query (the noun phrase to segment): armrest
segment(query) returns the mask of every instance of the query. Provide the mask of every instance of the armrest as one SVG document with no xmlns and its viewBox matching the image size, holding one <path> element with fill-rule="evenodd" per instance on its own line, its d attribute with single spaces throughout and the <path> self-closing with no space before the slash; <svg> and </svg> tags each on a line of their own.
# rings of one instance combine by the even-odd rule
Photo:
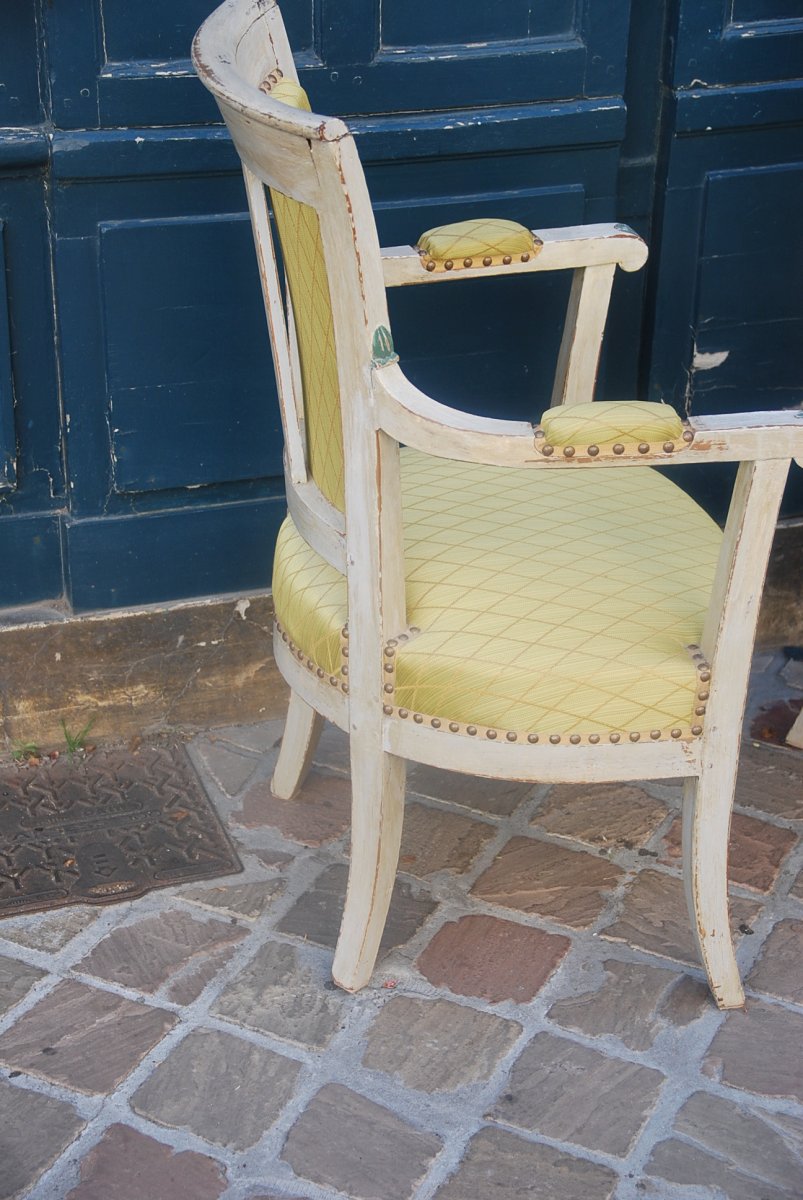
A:
<svg viewBox="0 0 803 1200">
<path fill-rule="evenodd" d="M 803 410 L 698 417 L 685 422 L 683 436 L 669 451 L 663 443 L 648 446 L 632 444 L 612 451 L 588 453 L 586 446 L 564 447 L 560 453 L 551 449 L 545 454 L 545 439 L 536 437 L 536 428 L 528 422 L 502 420 L 465 413 L 433 400 L 411 383 L 396 363 L 373 368 L 375 425 L 400 443 L 435 456 L 491 465 L 545 469 L 598 469 L 707 462 L 781 460 L 795 459 L 803 466 Z"/>
<path fill-rule="evenodd" d="M 422 266 L 420 254 L 411 246 L 388 247 L 381 250 L 385 283 L 388 288 L 413 284 L 442 282 L 446 280 L 479 278 L 500 274 L 515 274 L 610 265 L 619 266 L 626 271 L 636 271 L 647 261 L 647 245 L 631 228 L 621 224 L 597 224 L 532 231 L 543 244 L 539 252 L 527 262 L 518 261 L 466 268 L 454 273 L 429 272 Z"/>
</svg>

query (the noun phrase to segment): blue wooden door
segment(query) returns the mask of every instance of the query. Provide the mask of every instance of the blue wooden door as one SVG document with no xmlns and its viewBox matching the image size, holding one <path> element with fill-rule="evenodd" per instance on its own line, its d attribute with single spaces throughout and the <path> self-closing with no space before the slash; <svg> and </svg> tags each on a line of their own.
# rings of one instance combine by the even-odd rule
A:
<svg viewBox="0 0 803 1200">
<path fill-rule="evenodd" d="M 268 586 L 273 535 L 284 512 L 280 427 L 239 167 L 212 101 L 191 72 L 190 37 L 215 0 L 4 0 L 0 31 L 0 446 L 0 607 L 63 595 L 77 611 Z M 602 395 L 659 394 L 697 411 L 794 403 L 801 386 L 789 233 L 800 195 L 799 17 L 791 0 L 664 0 L 648 6 L 610 0 L 442 0 L 428 9 L 394 0 L 285 0 L 283 9 L 304 84 L 316 108 L 345 115 L 357 134 L 384 244 L 408 242 L 441 221 L 491 213 L 538 226 L 626 219 L 651 239 L 654 251 L 648 274 L 617 280 L 600 384 Z M 391 297 L 395 340 L 410 377 L 445 400 L 486 413 L 535 417 L 547 402 L 569 280 L 544 277 L 406 290 Z M 755 239 L 760 229 L 771 254 L 772 269 L 762 269 Z"/>
</svg>

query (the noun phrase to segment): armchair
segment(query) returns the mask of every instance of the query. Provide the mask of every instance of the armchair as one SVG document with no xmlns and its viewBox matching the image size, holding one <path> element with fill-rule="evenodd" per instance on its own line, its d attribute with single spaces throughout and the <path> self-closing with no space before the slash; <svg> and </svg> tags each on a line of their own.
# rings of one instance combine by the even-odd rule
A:
<svg viewBox="0 0 803 1200">
<path fill-rule="evenodd" d="M 615 267 L 637 270 L 647 258 L 644 243 L 621 224 L 527 231 L 532 251 L 456 255 L 461 231 L 448 230 L 425 246 L 381 249 L 355 142 L 342 121 L 312 114 L 297 77 L 278 8 L 272 0 L 228 0 L 202 25 L 193 48 L 196 71 L 217 100 L 242 160 L 282 410 L 289 515 L 278 538 L 274 574 L 276 660 L 292 692 L 273 790 L 286 799 L 300 788 L 325 717 L 349 733 L 353 796 L 351 869 L 333 975 L 339 986 L 355 991 L 369 982 L 397 869 L 407 760 L 505 779 L 585 782 L 677 777 L 684 779 L 683 863 L 691 923 L 713 995 L 721 1008 L 741 1006 L 743 994 L 728 925 L 726 864 L 729 824 L 748 671 L 763 578 L 789 462 L 803 453 L 803 413 L 781 412 L 683 421 L 666 405 L 593 402 L 593 390 Z M 550 408 L 538 424 L 475 417 L 438 403 L 408 381 L 393 349 L 385 288 L 557 269 L 575 272 Z M 721 461 L 740 463 L 724 535 L 688 495 L 652 467 Z M 268 205 L 269 191 L 286 271 L 286 299 L 277 268 Z"/>
</svg>

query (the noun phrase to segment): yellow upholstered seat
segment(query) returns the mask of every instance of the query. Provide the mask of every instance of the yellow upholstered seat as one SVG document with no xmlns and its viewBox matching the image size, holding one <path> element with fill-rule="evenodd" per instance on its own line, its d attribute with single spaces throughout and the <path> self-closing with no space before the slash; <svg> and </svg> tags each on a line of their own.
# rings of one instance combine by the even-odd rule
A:
<svg viewBox="0 0 803 1200">
<path fill-rule="evenodd" d="M 393 648 L 383 701 L 408 719 L 436 717 L 462 735 L 507 734 L 593 738 L 596 734 L 670 738 L 698 733 L 696 665 L 688 646 L 699 642 L 721 539 L 720 531 L 702 509 L 673 483 L 648 467 L 613 472 L 536 472 L 466 464 L 408 451 L 402 452 L 408 621 L 417 631 Z M 345 579 L 306 545 L 288 518 L 280 534 L 273 573 L 277 618 L 290 641 L 338 684 L 342 683 L 342 630 L 348 618 Z"/>
</svg>

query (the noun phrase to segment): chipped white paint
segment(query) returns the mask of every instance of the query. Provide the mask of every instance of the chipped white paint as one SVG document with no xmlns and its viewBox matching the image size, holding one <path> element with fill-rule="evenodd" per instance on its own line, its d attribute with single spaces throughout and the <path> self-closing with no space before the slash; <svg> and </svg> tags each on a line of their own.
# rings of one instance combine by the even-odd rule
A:
<svg viewBox="0 0 803 1200">
<path fill-rule="evenodd" d="M 426 273 L 412 246 L 380 250 L 368 192 L 353 140 L 343 122 L 283 106 L 258 89 L 260 82 L 277 66 L 289 80 L 298 78 L 275 0 L 228 0 L 204 23 L 193 48 L 196 70 L 215 96 L 243 161 L 276 368 L 286 443 L 286 479 L 289 508 L 301 536 L 347 578 L 349 622 L 348 681 L 322 679 L 274 632 L 275 659 L 292 692 L 287 728 L 274 778 L 276 793 L 290 798 L 303 782 L 323 716 L 350 733 L 352 780 L 352 854 L 347 899 L 332 971 L 338 984 L 353 991 L 369 982 L 398 864 L 406 759 L 486 776 L 537 781 L 593 782 L 675 777 L 685 780 L 684 860 L 690 914 L 712 991 L 722 1009 L 741 1006 L 743 995 L 727 924 L 726 853 L 739 731 L 759 598 L 785 473 L 791 458 L 803 457 L 803 412 L 782 412 L 691 418 L 683 445 L 642 455 L 591 458 L 583 453 L 557 461 L 536 451 L 531 423 L 484 418 L 452 410 L 414 387 L 398 363 L 372 366 L 372 332 L 389 324 L 385 289 L 499 274 L 568 269 L 576 272 L 553 396 L 568 403 L 591 399 L 614 269 L 637 270 L 647 258 L 643 241 L 623 225 L 603 225 L 537 231 L 544 248 L 531 262 L 451 273 Z M 399 442 L 447 458 L 540 470 L 590 470 L 729 461 L 741 462 L 705 629 L 704 650 L 713 667 L 704 733 L 693 741 L 570 746 L 476 741 L 385 715 L 382 706 L 383 650 L 388 640 L 407 629 L 400 488 Z M 346 460 L 345 516 L 327 502 L 308 475 L 295 360 L 295 331 L 285 315 L 264 190 L 266 184 L 312 207 L 318 212 L 332 300 Z"/>
<path fill-rule="evenodd" d="M 251 601 L 246 598 L 240 598 L 235 605 L 235 610 L 242 620 L 246 620 L 246 614 L 251 605 Z"/>
<path fill-rule="evenodd" d="M 714 369 L 722 365 L 729 357 L 730 351 L 706 352 L 700 352 L 695 349 L 692 364 L 692 368 L 697 371 L 702 371 Z"/>
</svg>

